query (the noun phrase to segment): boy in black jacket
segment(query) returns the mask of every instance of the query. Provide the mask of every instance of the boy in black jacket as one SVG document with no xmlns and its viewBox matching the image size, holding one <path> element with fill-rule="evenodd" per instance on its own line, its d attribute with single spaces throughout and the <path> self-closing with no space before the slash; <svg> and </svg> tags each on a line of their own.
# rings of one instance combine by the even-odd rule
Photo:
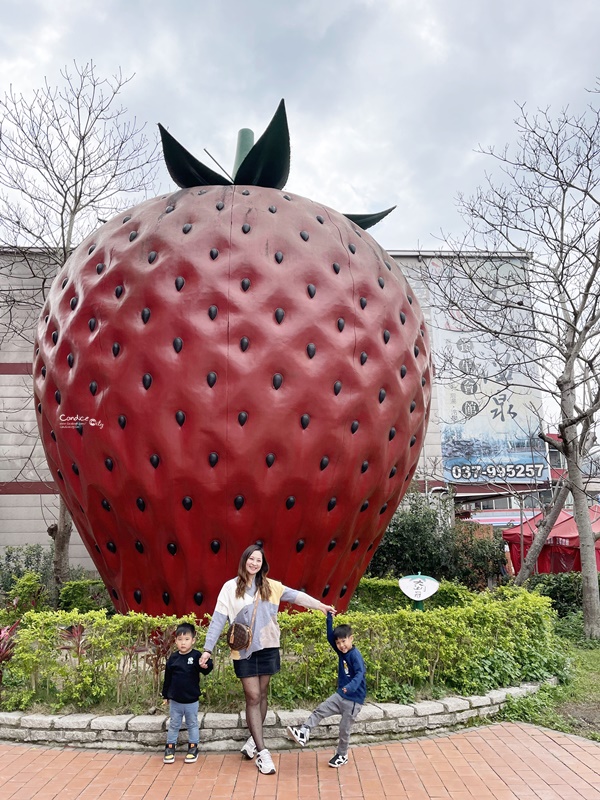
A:
<svg viewBox="0 0 600 800">
<path fill-rule="evenodd" d="M 287 727 L 287 736 L 303 747 L 309 742 L 311 728 L 318 724 L 321 719 L 337 714 L 341 715 L 337 752 L 328 762 L 330 767 L 338 768 L 348 762 L 347 754 L 351 727 L 364 703 L 366 695 L 366 673 L 364 661 L 360 652 L 353 644 L 352 628 L 348 625 L 340 625 L 333 629 L 332 614 L 327 613 L 327 639 L 339 657 L 338 672 L 338 690 L 318 706 L 308 719 L 300 728 L 294 727 Z"/>
<path fill-rule="evenodd" d="M 183 717 L 187 725 L 189 745 L 184 764 L 196 763 L 198 756 L 199 730 L 198 722 L 199 680 L 200 673 L 207 675 L 212 671 L 213 664 L 210 658 L 206 667 L 200 667 L 199 661 L 202 654 L 193 647 L 196 640 L 195 626 L 190 623 L 181 623 L 176 630 L 176 643 L 177 651 L 170 656 L 166 665 L 162 695 L 170 705 L 170 721 L 163 763 L 173 763 L 175 759 L 175 748 Z"/>
</svg>

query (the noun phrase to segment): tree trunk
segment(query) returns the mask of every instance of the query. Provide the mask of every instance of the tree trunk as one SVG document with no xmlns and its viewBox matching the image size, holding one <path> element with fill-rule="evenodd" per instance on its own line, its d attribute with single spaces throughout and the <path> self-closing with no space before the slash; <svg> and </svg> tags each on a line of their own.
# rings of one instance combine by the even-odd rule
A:
<svg viewBox="0 0 600 800">
<path fill-rule="evenodd" d="M 542 549 L 564 505 L 569 493 L 570 489 L 568 485 L 563 485 L 555 498 L 551 508 L 548 514 L 542 521 L 535 535 L 531 546 L 526 557 L 522 562 L 519 572 L 515 579 L 515 584 L 520 586 L 529 578 L 534 569 Z"/>
<path fill-rule="evenodd" d="M 69 574 L 69 551 L 70 539 L 72 528 L 72 521 L 69 513 L 62 498 L 60 498 L 58 524 L 51 525 L 48 529 L 48 533 L 54 541 L 53 574 L 56 595 L 58 595 L 63 584 L 68 580 Z"/>
<path fill-rule="evenodd" d="M 590 518 L 587 497 L 584 491 L 582 471 L 579 461 L 578 454 L 569 454 L 567 460 L 568 472 L 572 487 L 574 516 L 579 536 L 580 546 L 583 604 L 584 628 L 585 636 L 591 639 L 600 639 L 600 594 L 595 552 L 595 539 Z"/>
</svg>

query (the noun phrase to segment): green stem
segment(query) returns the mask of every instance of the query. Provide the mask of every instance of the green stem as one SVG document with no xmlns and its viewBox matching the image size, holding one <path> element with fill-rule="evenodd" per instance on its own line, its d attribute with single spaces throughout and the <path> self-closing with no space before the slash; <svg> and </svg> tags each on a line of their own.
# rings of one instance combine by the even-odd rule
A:
<svg viewBox="0 0 600 800">
<path fill-rule="evenodd" d="M 238 133 L 237 143 L 233 171 L 233 176 L 235 181 L 235 176 L 240 166 L 249 152 L 252 148 L 254 144 L 254 134 L 252 130 L 247 128 L 241 128 Z"/>
</svg>

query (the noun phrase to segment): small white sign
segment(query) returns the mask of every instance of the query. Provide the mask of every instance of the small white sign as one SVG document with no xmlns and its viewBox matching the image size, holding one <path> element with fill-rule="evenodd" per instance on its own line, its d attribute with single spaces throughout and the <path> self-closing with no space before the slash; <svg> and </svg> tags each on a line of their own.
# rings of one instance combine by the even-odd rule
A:
<svg viewBox="0 0 600 800">
<path fill-rule="evenodd" d="M 399 586 L 402 592 L 411 599 L 415 601 L 421 601 L 427 599 L 436 593 L 439 587 L 439 582 L 430 576 L 420 575 L 415 575 L 405 576 L 399 580 Z"/>
</svg>

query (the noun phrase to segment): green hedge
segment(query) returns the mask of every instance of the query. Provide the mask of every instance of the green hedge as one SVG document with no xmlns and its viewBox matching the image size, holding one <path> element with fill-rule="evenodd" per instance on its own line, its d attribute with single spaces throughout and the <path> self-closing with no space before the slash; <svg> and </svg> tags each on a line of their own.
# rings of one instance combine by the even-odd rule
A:
<svg viewBox="0 0 600 800">
<path fill-rule="evenodd" d="M 583 600 L 582 576 L 580 572 L 571 572 L 569 573 L 547 574 L 538 574 L 533 576 L 528 580 L 526 585 L 528 589 L 535 591 L 552 599 L 554 608 L 561 617 L 581 611 Z M 598 578 L 600 584 L 600 572 Z"/>
<path fill-rule="evenodd" d="M 363 577 L 360 582 L 349 605 L 349 611 L 375 611 L 389 613 L 402 609 L 411 609 L 414 603 L 401 591 L 397 580 L 385 578 L 377 578 Z M 442 607 L 461 606 L 472 602 L 479 594 L 454 581 L 447 581 L 441 580 L 437 593 L 423 603 L 426 610 L 431 610 Z"/>
<path fill-rule="evenodd" d="M 545 678 L 551 675 L 566 676 L 567 661 L 554 633 L 555 615 L 547 598 L 518 589 L 502 589 L 492 594 L 470 595 L 462 605 L 417 612 L 401 608 L 390 613 L 352 612 L 338 616 L 339 621 L 349 622 L 366 663 L 369 698 L 380 701 L 406 701 L 418 695 L 439 696 L 441 692 L 479 693 L 496 687 Z M 106 616 L 106 611 L 29 612 L 23 617 L 12 659 L 4 664 L 0 707 L 5 710 L 25 709 L 41 703 L 53 710 L 86 709 L 143 711 L 158 703 L 165 660 L 170 651 L 177 620 L 173 617 L 155 618 L 140 614 Z M 327 696 L 335 686 L 337 661 L 325 638 L 325 619 L 321 613 L 285 613 L 279 615 L 282 637 L 282 672 L 271 683 L 271 702 L 280 707 L 310 706 Z M 242 701 L 241 683 L 234 676 L 227 646 L 222 638 L 214 652 L 215 670 L 203 683 L 203 704 L 212 710 L 240 709 Z M 200 629 L 196 646 L 201 650 L 206 629 Z"/>
</svg>

